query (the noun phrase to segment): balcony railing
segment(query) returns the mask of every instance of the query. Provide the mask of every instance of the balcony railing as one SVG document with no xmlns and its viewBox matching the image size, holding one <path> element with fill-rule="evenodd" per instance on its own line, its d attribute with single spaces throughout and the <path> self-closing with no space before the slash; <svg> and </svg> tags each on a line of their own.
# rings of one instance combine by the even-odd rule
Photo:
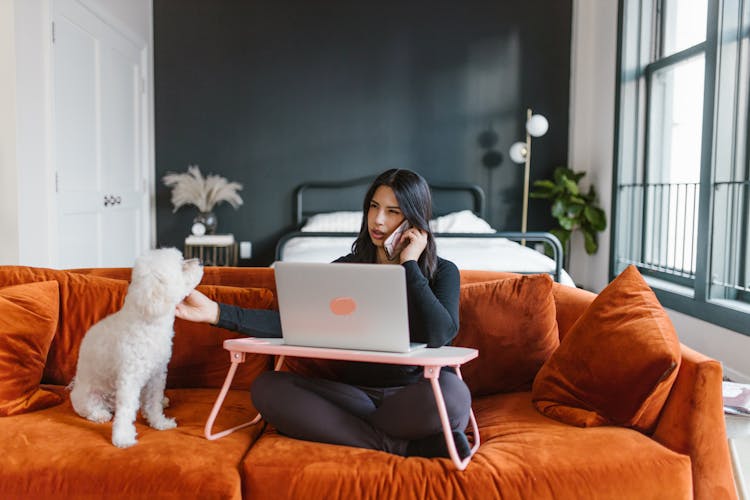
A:
<svg viewBox="0 0 750 500">
<path fill-rule="evenodd" d="M 711 274 L 712 296 L 716 298 L 736 299 L 744 297 L 746 301 L 750 289 L 750 238 L 748 225 L 750 220 L 750 181 L 720 182 L 714 183 L 713 230 L 713 251 L 711 263 Z"/>
<path fill-rule="evenodd" d="M 652 183 L 648 184 L 630 184 L 620 185 L 621 209 L 627 226 L 624 246 L 618 249 L 618 260 L 627 264 L 634 264 L 642 269 L 690 280 L 695 278 L 699 183 Z M 629 236 L 631 241 L 627 242 Z"/>
<path fill-rule="evenodd" d="M 620 209 L 622 214 L 616 253 L 617 262 L 624 265 L 636 264 L 640 269 L 679 283 L 690 284 L 696 277 L 699 183 L 641 183 L 620 185 Z M 715 182 L 713 197 L 712 251 L 710 272 L 711 294 L 713 298 L 735 299 L 745 297 L 750 290 L 750 231 L 747 226 L 750 219 L 750 181 Z"/>
</svg>

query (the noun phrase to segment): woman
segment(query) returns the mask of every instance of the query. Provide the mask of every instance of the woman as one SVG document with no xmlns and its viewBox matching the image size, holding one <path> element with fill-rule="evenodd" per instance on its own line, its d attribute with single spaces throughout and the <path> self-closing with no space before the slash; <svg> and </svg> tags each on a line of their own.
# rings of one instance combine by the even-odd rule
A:
<svg viewBox="0 0 750 500">
<path fill-rule="evenodd" d="M 380 450 L 404 456 L 449 457 L 431 385 L 424 377 L 422 367 L 351 362 L 346 364 L 340 381 L 307 378 L 290 372 L 264 372 L 254 382 L 251 389 L 253 403 L 267 421 L 283 434 L 300 439 Z M 430 189 L 425 180 L 414 171 L 393 169 L 378 175 L 365 196 L 361 229 L 350 254 L 335 260 L 340 263 L 400 264 L 405 268 L 410 334 L 411 342 L 425 343 L 430 347 L 440 347 L 449 344 L 458 331 L 459 273 L 454 263 L 437 257 L 435 241 L 428 224 L 432 213 Z M 177 308 L 177 317 L 189 320 L 206 322 L 259 337 L 281 337 L 281 330 L 278 312 L 247 309 L 215 302 L 195 290 Z M 470 446 L 464 432 L 468 422 L 471 402 L 468 388 L 451 369 L 442 369 L 439 379 L 459 455 L 463 458 L 470 454 Z M 408 224 L 393 252 L 386 252 L 385 241 L 405 220 Z"/>
</svg>

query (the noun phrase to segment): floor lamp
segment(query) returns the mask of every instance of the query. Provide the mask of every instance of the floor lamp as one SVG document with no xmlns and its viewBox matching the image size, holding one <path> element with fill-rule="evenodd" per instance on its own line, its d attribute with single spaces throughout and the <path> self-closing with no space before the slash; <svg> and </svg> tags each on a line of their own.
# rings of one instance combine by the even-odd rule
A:
<svg viewBox="0 0 750 500">
<path fill-rule="evenodd" d="M 524 163 L 524 184 L 521 232 L 525 234 L 527 230 L 528 206 L 529 184 L 531 153 L 531 137 L 541 137 L 546 133 L 549 127 L 547 119 L 542 114 L 532 114 L 530 107 L 527 111 L 527 118 L 525 127 L 526 131 L 526 138 L 525 142 L 517 142 L 512 145 L 509 151 L 509 155 L 512 161 L 519 164 Z M 522 239 L 521 244 L 525 246 L 525 239 Z"/>
</svg>

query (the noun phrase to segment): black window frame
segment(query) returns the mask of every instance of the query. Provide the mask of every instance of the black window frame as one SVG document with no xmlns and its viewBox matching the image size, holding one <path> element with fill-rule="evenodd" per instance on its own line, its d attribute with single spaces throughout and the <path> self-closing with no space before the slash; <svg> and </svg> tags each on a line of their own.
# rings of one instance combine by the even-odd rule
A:
<svg viewBox="0 0 750 500">
<path fill-rule="evenodd" d="M 706 40 L 663 57 L 661 34 L 664 24 L 659 11 L 664 0 L 619 0 L 617 55 L 617 71 L 615 94 L 615 127 L 611 241 L 609 275 L 612 280 L 625 265 L 617 260 L 622 229 L 619 211 L 625 210 L 620 188 L 630 185 L 621 178 L 621 173 L 627 170 L 629 176 L 642 179 L 645 187 L 649 136 L 650 80 L 655 71 L 682 62 L 704 52 L 704 98 L 703 107 L 695 271 L 693 279 L 671 275 L 641 266 L 639 270 L 646 278 L 662 304 L 671 309 L 750 336 L 750 292 L 739 290 L 734 299 L 711 299 L 709 273 L 711 262 L 714 176 L 713 167 L 717 70 L 719 39 L 723 0 L 708 0 Z M 748 186 L 745 196 L 747 200 L 750 189 L 750 112 L 748 109 L 745 144 L 745 182 Z M 642 232 L 646 225 L 642 220 L 641 234 L 629 233 L 630 240 L 642 244 L 646 237 Z M 743 225 L 742 248 L 747 248 L 750 231 Z M 625 33 L 627 23 L 637 23 L 637 36 L 632 32 Z M 644 207 L 646 194 L 640 201 L 644 221 L 648 212 Z M 742 39 L 749 36 L 743 26 Z M 741 10 L 744 3 L 750 0 L 739 0 Z M 743 266 L 750 266 L 750 262 L 742 260 Z"/>
</svg>

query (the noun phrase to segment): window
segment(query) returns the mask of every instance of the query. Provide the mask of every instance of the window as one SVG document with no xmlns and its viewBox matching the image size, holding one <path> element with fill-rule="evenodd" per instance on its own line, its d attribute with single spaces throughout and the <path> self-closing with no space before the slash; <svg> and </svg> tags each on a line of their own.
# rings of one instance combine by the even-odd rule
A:
<svg viewBox="0 0 750 500">
<path fill-rule="evenodd" d="M 618 64 L 616 163 L 611 274 L 617 274 L 628 265 L 635 264 L 646 277 L 665 306 L 750 335 L 750 126 L 748 122 L 750 95 L 750 0 L 621 0 Z"/>
</svg>

